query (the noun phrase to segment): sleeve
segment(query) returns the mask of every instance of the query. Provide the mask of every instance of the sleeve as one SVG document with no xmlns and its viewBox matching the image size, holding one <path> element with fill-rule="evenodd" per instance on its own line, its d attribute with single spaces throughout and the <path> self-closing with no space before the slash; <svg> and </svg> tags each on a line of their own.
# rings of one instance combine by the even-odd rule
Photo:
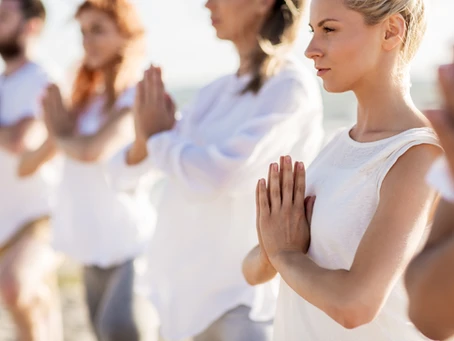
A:
<svg viewBox="0 0 454 341">
<path fill-rule="evenodd" d="M 42 116 L 43 112 L 42 113 L 41 100 L 47 87 L 50 83 L 49 77 L 42 71 L 34 78 L 34 80 L 29 82 L 26 87 L 27 94 L 26 98 L 29 98 L 29 100 L 23 103 L 21 118 L 32 117 L 39 120 Z"/>
<path fill-rule="evenodd" d="M 278 160 L 279 156 L 290 152 L 294 146 L 301 138 L 302 129 L 318 116 L 313 110 L 319 110 L 319 106 L 314 104 L 300 79 L 287 78 L 264 88 L 259 95 L 256 112 L 235 129 L 229 138 L 218 143 L 205 146 L 199 146 L 186 139 L 175 130 L 158 134 L 148 140 L 149 157 L 139 165 L 131 167 L 136 176 L 146 173 L 150 169 L 155 168 L 166 174 L 174 182 L 193 197 L 210 200 L 222 194 L 235 195 L 252 191 L 259 177 L 267 174 L 269 163 Z"/>
<path fill-rule="evenodd" d="M 426 179 L 429 185 L 430 185 L 439 192 L 442 197 L 449 202 L 454 203 L 454 180 L 451 176 L 449 166 L 445 157 L 442 157 L 436 161 L 429 172 Z"/>
</svg>

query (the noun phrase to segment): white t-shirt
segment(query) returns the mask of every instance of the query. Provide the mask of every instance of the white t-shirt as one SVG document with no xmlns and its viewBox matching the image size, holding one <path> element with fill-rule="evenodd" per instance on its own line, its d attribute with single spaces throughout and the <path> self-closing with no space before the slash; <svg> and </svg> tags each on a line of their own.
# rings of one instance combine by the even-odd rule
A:
<svg viewBox="0 0 454 341">
<path fill-rule="evenodd" d="M 442 197 L 446 200 L 454 203 L 454 179 L 452 179 L 450 170 L 447 161 L 445 157 L 440 157 L 434 164 L 429 172 L 427 176 L 427 180 L 430 185 L 439 192 Z"/>
<path fill-rule="evenodd" d="M 154 227 L 155 211 L 148 203 L 146 188 L 141 188 L 135 191 L 118 193 L 112 189 L 108 181 L 104 162 L 85 163 L 66 157 L 64 161 L 62 179 L 57 194 L 55 211 L 53 215 L 54 239 L 54 245 L 56 249 L 63 252 L 85 265 L 93 265 L 103 267 L 108 267 L 119 264 L 129 259 L 134 258 L 143 252 L 145 245 L 151 236 Z M 103 112 L 104 99 L 99 96 L 80 117 L 78 123 L 79 134 L 88 135 L 96 133 L 106 121 L 107 117 Z M 135 88 L 130 88 L 121 95 L 114 106 L 119 109 L 133 106 Z M 130 126 L 131 140 L 133 137 L 133 127 Z"/>
<path fill-rule="evenodd" d="M 389 138 L 369 143 L 358 143 L 350 137 L 348 129 L 341 132 L 327 145 L 307 170 L 307 196 L 316 196 L 311 228 L 311 243 L 308 255 L 318 266 L 328 269 L 350 269 L 360 243 L 378 207 L 381 186 L 384 179 L 397 160 L 413 146 L 424 144 L 439 145 L 436 136 L 430 128 L 418 128 L 409 130 Z M 307 302 L 287 285 L 283 279 L 281 282 L 275 325 L 274 341 L 283 341 L 408 341 L 427 340 L 409 321 L 407 309 L 407 296 L 402 277 L 395 285 L 386 302 L 377 316 L 371 323 L 352 330 L 345 329 L 321 310 Z"/>
<path fill-rule="evenodd" d="M 241 264 L 247 253 L 258 244 L 255 225 L 255 187 L 259 178 L 266 176 L 269 163 L 278 161 L 279 156 L 291 153 L 296 159 L 310 162 L 318 152 L 323 139 L 321 98 L 318 83 L 312 75 L 294 61 L 289 60 L 281 71 L 267 82 L 258 94 L 241 94 L 249 78 L 230 75 L 217 80 L 200 91 L 193 105 L 183 112 L 182 119 L 173 130 L 155 135 L 148 142 L 149 158 L 137 166 L 127 168 L 124 154 L 120 154 L 112 164 L 112 173 L 118 187 L 124 188 L 133 187 L 142 174 L 158 169 L 168 176 L 168 182 L 158 209 L 158 223 L 148 254 L 149 266 L 145 284 L 158 311 L 161 321 L 161 332 L 166 339 L 177 340 L 196 335 L 229 310 L 243 304 L 252 307 L 251 319 L 268 321 L 274 317 L 276 294 L 273 294 L 271 284 L 254 287 L 249 286 L 242 275 Z"/>
<path fill-rule="evenodd" d="M 0 147 L 0 165 L 1 169 L 0 184 L 1 195 L 0 200 L 0 218 L 1 222 L 0 235 L 0 246 L 7 242 L 25 223 L 49 214 L 51 202 L 51 185 L 54 174 L 48 165 L 44 166 L 35 174 L 26 178 L 17 177 L 19 158 Z M 0 75 L 0 126 L 12 126 L 22 119 L 29 117 L 39 118 L 41 112 L 40 107 L 40 99 L 49 81 L 47 74 L 39 65 L 29 62 L 14 73 L 8 76 Z"/>
</svg>

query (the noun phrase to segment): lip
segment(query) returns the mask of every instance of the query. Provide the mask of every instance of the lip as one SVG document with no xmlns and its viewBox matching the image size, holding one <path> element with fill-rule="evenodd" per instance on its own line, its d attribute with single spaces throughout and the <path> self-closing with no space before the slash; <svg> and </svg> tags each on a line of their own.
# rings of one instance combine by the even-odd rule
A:
<svg viewBox="0 0 454 341">
<path fill-rule="evenodd" d="M 219 20 L 214 18 L 211 18 L 212 25 L 214 26 L 218 24 L 219 24 Z"/>
<path fill-rule="evenodd" d="M 331 70 L 332 69 L 326 68 L 317 68 L 319 67 L 315 68 L 319 71 L 317 71 L 317 76 L 321 77 L 325 75 L 325 74 Z"/>
</svg>

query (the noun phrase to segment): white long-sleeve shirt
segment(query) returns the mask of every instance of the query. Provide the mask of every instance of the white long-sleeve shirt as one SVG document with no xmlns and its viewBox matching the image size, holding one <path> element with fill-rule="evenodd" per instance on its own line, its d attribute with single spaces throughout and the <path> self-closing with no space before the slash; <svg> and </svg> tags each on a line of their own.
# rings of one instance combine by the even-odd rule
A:
<svg viewBox="0 0 454 341">
<path fill-rule="evenodd" d="M 183 117 L 173 130 L 155 135 L 148 140 L 149 157 L 139 165 L 126 167 L 124 152 L 112 162 L 111 170 L 114 183 L 124 189 L 134 186 L 139 177 L 153 169 L 158 169 L 169 177 L 158 211 L 158 220 L 154 237 L 148 253 L 149 264 L 146 283 L 161 320 L 161 332 L 166 339 L 176 340 L 197 335 L 227 311 L 242 304 L 252 307 L 251 319 L 268 320 L 274 317 L 275 298 L 268 285 L 254 287 L 248 286 L 242 275 L 241 264 L 248 251 L 258 243 L 255 226 L 255 188 L 258 178 L 266 176 L 269 163 L 278 161 L 279 155 L 292 154 L 296 159 L 309 162 L 316 156 L 323 138 L 321 98 L 317 81 L 294 61 L 289 60 L 279 73 L 269 80 L 257 95 L 252 93 L 240 94 L 250 78 L 231 75 L 221 78 L 201 90 L 193 104 L 183 113 Z"/>
</svg>

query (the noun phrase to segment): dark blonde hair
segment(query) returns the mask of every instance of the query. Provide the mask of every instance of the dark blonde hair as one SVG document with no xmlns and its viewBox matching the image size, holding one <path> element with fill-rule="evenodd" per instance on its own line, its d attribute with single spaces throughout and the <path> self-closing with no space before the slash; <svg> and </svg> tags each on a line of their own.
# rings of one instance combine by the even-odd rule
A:
<svg viewBox="0 0 454 341">
<path fill-rule="evenodd" d="M 276 0 L 259 33 L 257 48 L 251 59 L 251 66 L 252 78 L 243 91 L 243 93 L 249 92 L 258 93 L 266 80 L 276 72 L 282 60 L 282 56 L 296 40 L 299 24 L 305 4 L 305 0 Z"/>
<path fill-rule="evenodd" d="M 90 100 L 97 92 L 100 86 L 105 85 L 106 99 L 105 109 L 108 110 L 113 106 L 120 92 L 124 90 L 125 80 L 130 79 L 132 74 L 136 74 L 140 69 L 142 59 L 145 53 L 145 31 L 135 7 L 127 0 L 85 0 L 79 7 L 75 16 L 77 18 L 85 11 L 91 9 L 99 10 L 106 13 L 113 19 L 119 30 L 120 34 L 127 38 L 127 45 L 124 50 L 119 52 L 120 61 L 115 68 L 115 76 L 111 84 L 105 84 L 102 71 L 90 69 L 84 62 L 80 67 L 76 76 L 72 91 L 72 108 L 76 113 L 80 113 L 86 106 Z"/>
<path fill-rule="evenodd" d="M 402 55 L 402 61 L 407 64 L 413 59 L 421 43 L 427 27 L 425 5 L 423 0 L 344 0 L 345 5 L 350 9 L 363 14 L 366 24 L 371 25 L 375 25 L 385 20 L 391 16 L 399 13 L 404 18 L 406 26 L 406 33 L 403 40 Z"/>
</svg>

